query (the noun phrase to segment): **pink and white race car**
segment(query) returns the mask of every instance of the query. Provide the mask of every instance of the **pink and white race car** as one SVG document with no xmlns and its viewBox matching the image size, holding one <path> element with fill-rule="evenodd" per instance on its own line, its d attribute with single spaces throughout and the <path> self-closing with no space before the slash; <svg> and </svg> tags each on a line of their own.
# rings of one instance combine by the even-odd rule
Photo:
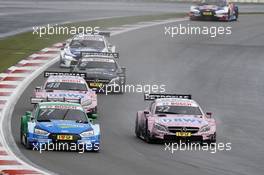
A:
<svg viewBox="0 0 264 175">
<path fill-rule="evenodd" d="M 150 100 L 153 102 L 143 111 L 138 111 L 136 118 L 135 130 L 136 136 L 143 139 L 149 143 L 153 142 L 154 140 L 175 141 L 197 141 L 202 142 L 211 143 L 216 141 L 216 124 L 215 119 L 212 118 L 212 113 L 204 113 L 198 103 L 191 99 L 191 95 L 169 94 L 145 94 L 145 100 Z"/>
<path fill-rule="evenodd" d="M 34 104 L 41 102 L 42 100 L 49 101 L 61 101 L 76 102 L 80 103 L 83 107 L 86 113 L 89 114 L 94 115 L 95 118 L 97 114 L 97 97 L 96 92 L 89 88 L 86 82 L 83 77 L 86 76 L 79 73 L 59 72 L 46 72 L 48 71 L 44 72 L 44 77 L 47 78 L 46 83 L 45 81 L 44 86 L 40 87 L 36 87 L 34 92 L 34 96 L 35 97 L 31 98 L 31 103 Z"/>
</svg>

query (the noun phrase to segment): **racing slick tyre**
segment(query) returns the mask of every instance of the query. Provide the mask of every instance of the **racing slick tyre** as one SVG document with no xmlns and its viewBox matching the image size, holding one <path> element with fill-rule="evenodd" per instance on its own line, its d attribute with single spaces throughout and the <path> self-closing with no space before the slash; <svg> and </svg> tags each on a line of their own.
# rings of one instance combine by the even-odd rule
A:
<svg viewBox="0 0 264 175">
<path fill-rule="evenodd" d="M 155 140 L 153 139 L 150 133 L 150 131 L 147 131 L 145 137 L 145 141 L 150 144 L 154 143 Z"/>
<path fill-rule="evenodd" d="M 140 137 L 140 133 L 138 123 L 138 116 L 136 116 L 135 127 L 135 134 L 139 139 Z"/>
<path fill-rule="evenodd" d="M 239 16 L 239 11 L 237 7 L 235 9 L 235 17 L 236 17 L 235 21 L 237 21 Z"/>
<path fill-rule="evenodd" d="M 21 143 L 23 144 L 26 149 L 32 149 L 32 147 L 28 141 L 26 135 L 21 132 L 20 139 L 21 139 Z"/>
<path fill-rule="evenodd" d="M 60 59 L 59 64 L 61 68 L 62 66 L 61 65 L 63 62 L 62 57 L 60 55 Z"/>
<path fill-rule="evenodd" d="M 216 133 L 214 133 L 209 140 L 205 140 L 200 143 L 204 144 L 211 145 L 211 144 L 216 143 Z"/>
<path fill-rule="evenodd" d="M 227 17 L 226 22 L 229 22 L 230 21 L 231 13 L 230 15 L 231 12 L 229 8 L 228 13 L 228 19 Z"/>
</svg>

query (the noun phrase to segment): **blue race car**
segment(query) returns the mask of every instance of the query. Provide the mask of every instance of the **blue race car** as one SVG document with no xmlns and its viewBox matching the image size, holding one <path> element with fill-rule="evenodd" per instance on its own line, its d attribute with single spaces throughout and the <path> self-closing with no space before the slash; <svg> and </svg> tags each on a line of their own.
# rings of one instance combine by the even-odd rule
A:
<svg viewBox="0 0 264 175">
<path fill-rule="evenodd" d="M 189 16 L 190 16 L 190 20 L 210 20 L 229 21 L 236 21 L 238 20 L 239 12 L 238 6 L 231 2 L 228 2 L 228 0 L 200 0 L 199 3 L 190 7 L 190 11 Z"/>
<path fill-rule="evenodd" d="M 81 150 L 88 151 L 93 151 L 98 152 L 100 144 L 100 128 L 98 124 L 93 124 L 92 120 L 96 117 L 92 115 L 89 119 L 81 105 L 76 103 L 60 102 L 41 102 L 36 104 L 32 112 L 28 111 L 22 116 L 21 121 L 21 142 L 27 149 L 40 150 L 53 150 L 53 149 L 62 151 L 66 150 L 75 151 Z"/>
</svg>

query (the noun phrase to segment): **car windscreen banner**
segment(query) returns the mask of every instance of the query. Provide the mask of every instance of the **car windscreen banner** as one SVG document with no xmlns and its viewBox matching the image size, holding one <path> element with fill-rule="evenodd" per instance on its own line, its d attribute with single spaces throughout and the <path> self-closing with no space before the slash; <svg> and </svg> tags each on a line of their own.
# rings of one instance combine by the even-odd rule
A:
<svg viewBox="0 0 264 175">
<path fill-rule="evenodd" d="M 177 98 L 188 99 L 192 99 L 192 96 L 189 94 L 144 94 L 144 100 L 149 101 L 162 98 Z"/>
<path fill-rule="evenodd" d="M 49 97 L 45 98 L 38 98 L 32 97 L 30 98 L 31 104 L 37 104 L 43 102 L 66 102 L 73 103 L 77 103 L 81 104 L 81 100 L 80 98 L 76 99 L 66 98 L 47 98 Z"/>
<path fill-rule="evenodd" d="M 106 57 L 115 58 L 119 58 L 119 53 L 113 52 L 90 52 L 85 51 L 81 52 L 81 57 L 83 58 L 87 57 L 91 57 L 96 56 L 96 57 L 100 56 L 99 57 L 101 56 L 105 58 Z"/>
<path fill-rule="evenodd" d="M 44 78 L 47 78 L 51 76 L 77 76 L 85 78 L 87 77 L 86 74 L 86 73 L 71 72 L 63 72 L 49 71 L 44 71 Z"/>
</svg>

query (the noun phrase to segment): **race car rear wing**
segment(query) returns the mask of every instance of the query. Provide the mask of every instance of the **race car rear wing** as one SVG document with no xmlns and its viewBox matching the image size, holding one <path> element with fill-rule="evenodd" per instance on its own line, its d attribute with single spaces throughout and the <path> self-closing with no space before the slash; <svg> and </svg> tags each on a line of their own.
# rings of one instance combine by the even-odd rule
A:
<svg viewBox="0 0 264 175">
<path fill-rule="evenodd" d="M 165 98 L 179 98 L 188 99 L 192 99 L 192 96 L 189 94 L 144 94 L 144 100 L 147 101 L 151 101 L 156 99 Z"/>
<path fill-rule="evenodd" d="M 101 35 L 109 38 L 111 34 L 109 31 L 100 31 L 99 30 L 98 35 Z M 96 34 L 96 33 L 95 32 L 95 34 Z"/>
<path fill-rule="evenodd" d="M 84 78 L 88 77 L 86 75 L 86 73 L 69 72 L 63 72 L 49 71 L 44 71 L 44 78 L 47 78 L 51 76 L 79 76 L 83 78 Z"/>
<path fill-rule="evenodd" d="M 78 35 L 82 34 L 85 35 L 85 34 L 87 35 L 91 34 L 89 35 L 100 35 L 106 37 L 110 38 L 109 37 L 111 36 L 111 32 L 107 31 L 99 31 L 95 32 L 80 32 L 75 35 L 75 36 Z"/>
<path fill-rule="evenodd" d="M 119 58 L 119 53 L 113 52 L 92 52 L 85 51 L 81 52 L 81 58 L 88 57 L 101 56 L 105 58 L 106 57 L 115 58 Z"/>
<path fill-rule="evenodd" d="M 37 104 L 43 102 L 63 102 L 76 103 L 81 104 L 81 98 L 75 99 L 59 98 L 47 98 L 49 97 L 45 98 L 39 98 L 31 97 L 31 104 Z"/>
</svg>

